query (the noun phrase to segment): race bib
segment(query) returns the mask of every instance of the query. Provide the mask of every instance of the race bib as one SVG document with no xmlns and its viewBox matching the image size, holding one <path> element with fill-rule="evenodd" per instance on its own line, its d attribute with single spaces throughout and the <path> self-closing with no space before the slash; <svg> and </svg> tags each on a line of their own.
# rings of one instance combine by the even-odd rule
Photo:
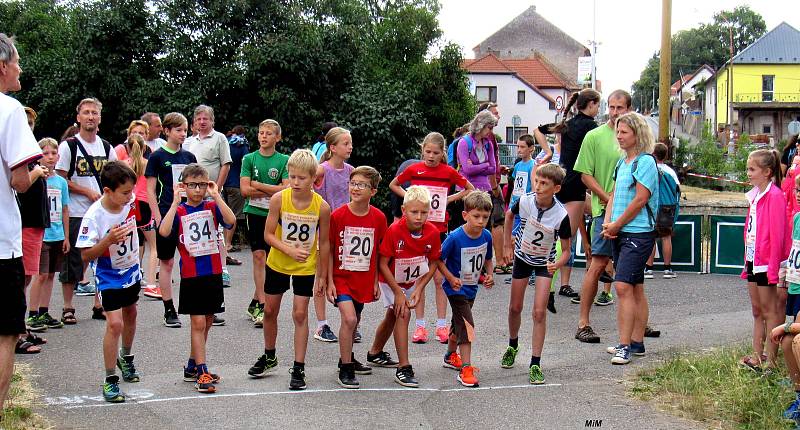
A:
<svg viewBox="0 0 800 430">
<path fill-rule="evenodd" d="M 210 210 L 203 210 L 181 217 L 182 229 L 182 241 L 187 251 L 191 256 L 196 257 L 219 253 L 219 248 L 217 238 L 217 230 L 214 226 L 214 218 Z"/>
<path fill-rule="evenodd" d="M 260 197 L 256 198 L 250 198 L 249 203 L 251 207 L 254 207 L 268 210 L 269 208 L 269 204 L 270 198 L 268 197 Z"/>
<path fill-rule="evenodd" d="M 181 180 L 182 173 L 186 166 L 185 164 L 172 164 L 171 167 L 173 182 L 173 187 L 178 184 Z M 186 194 L 185 190 L 180 192 L 181 197 L 185 198 Z"/>
<path fill-rule="evenodd" d="M 395 260 L 395 267 L 394 274 L 396 281 L 400 284 L 407 284 L 416 282 L 417 280 L 428 272 L 428 262 L 426 256 L 416 256 L 418 257 L 406 258 L 400 258 Z"/>
<path fill-rule="evenodd" d="M 281 238 L 283 242 L 291 245 L 297 248 L 301 248 L 310 251 L 315 241 L 316 230 L 318 221 L 318 216 L 297 214 L 293 213 L 283 212 L 281 215 L 281 221 L 282 231 Z"/>
<path fill-rule="evenodd" d="M 111 265 L 113 269 L 123 270 L 134 266 L 139 263 L 139 249 L 138 236 L 136 232 L 136 224 L 135 217 L 128 217 L 126 221 L 120 224 L 125 233 L 124 239 L 118 243 L 111 244 L 108 250 L 111 261 Z"/>
<path fill-rule="evenodd" d="M 745 249 L 746 261 L 754 262 L 755 247 L 756 235 L 756 205 L 752 204 L 749 211 L 747 223 L 746 244 L 746 251 Z"/>
<path fill-rule="evenodd" d="M 792 246 L 787 263 L 786 281 L 790 283 L 796 284 L 800 284 L 800 240 L 792 240 Z"/>
<path fill-rule="evenodd" d="M 434 222 L 444 222 L 446 210 L 448 192 L 447 188 L 431 186 L 426 186 L 431 196 L 430 209 L 428 220 Z"/>
<path fill-rule="evenodd" d="M 343 269 L 350 271 L 364 272 L 369 270 L 372 255 L 375 244 L 374 237 L 374 228 L 360 227 L 345 227 L 344 231 L 343 252 Z"/>
<path fill-rule="evenodd" d="M 522 171 L 516 173 L 514 180 L 514 186 L 512 194 L 514 196 L 520 197 L 526 194 L 527 187 L 529 176 L 528 172 Z"/>
<path fill-rule="evenodd" d="M 547 227 L 533 219 L 529 218 L 524 229 L 521 244 L 521 248 L 524 253 L 536 257 L 549 258 L 553 246 L 555 242 L 555 238 L 554 229 Z"/>
<path fill-rule="evenodd" d="M 47 191 L 49 210 L 50 219 L 52 223 L 60 223 L 62 220 L 62 194 L 60 189 L 48 188 Z"/>
<path fill-rule="evenodd" d="M 461 248 L 461 265 L 460 278 L 463 285 L 477 285 L 479 282 L 479 278 L 485 262 L 487 247 L 485 243 L 477 247 Z"/>
</svg>

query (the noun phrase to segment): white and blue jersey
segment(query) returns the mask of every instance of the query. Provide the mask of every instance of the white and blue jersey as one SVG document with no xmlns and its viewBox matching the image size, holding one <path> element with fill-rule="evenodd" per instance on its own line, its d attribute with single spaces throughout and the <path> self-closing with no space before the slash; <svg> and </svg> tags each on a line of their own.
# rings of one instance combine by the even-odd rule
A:
<svg viewBox="0 0 800 430">
<path fill-rule="evenodd" d="M 442 251 L 441 258 L 450 272 L 456 277 L 461 279 L 462 285 L 459 291 L 453 290 L 446 278 L 443 283 L 443 288 L 447 296 L 462 295 L 471 300 L 475 298 L 478 290 L 479 278 L 485 262 L 493 258 L 491 233 L 484 228 L 478 238 L 470 238 L 464 230 L 463 225 L 450 234 L 442 245 Z"/>
</svg>

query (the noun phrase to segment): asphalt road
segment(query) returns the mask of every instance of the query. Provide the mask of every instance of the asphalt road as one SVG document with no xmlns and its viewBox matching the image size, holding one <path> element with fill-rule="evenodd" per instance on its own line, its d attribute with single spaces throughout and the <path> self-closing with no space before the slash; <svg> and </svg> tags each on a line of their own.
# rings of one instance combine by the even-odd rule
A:
<svg viewBox="0 0 800 430">
<path fill-rule="evenodd" d="M 699 428 L 695 424 L 658 412 L 654 407 L 626 397 L 624 381 L 643 366 L 653 365 L 681 348 L 697 350 L 747 339 L 750 325 L 748 298 L 742 283 L 737 277 L 680 273 L 678 279 L 648 281 L 652 325 L 663 332 L 661 339 L 647 339 L 648 355 L 627 366 L 612 366 L 604 347 L 616 343 L 615 306 L 593 307 L 593 324 L 603 343 L 588 346 L 575 340 L 578 306 L 559 296 L 556 315 L 548 314 L 548 334 L 542 359 L 547 385 L 530 386 L 527 375 L 531 335 L 530 302 L 526 303 L 516 368 L 502 370 L 498 364 L 507 342 L 507 310 L 510 285 L 501 276 L 495 289 L 480 291 L 474 308 L 477 338 L 473 348 L 474 364 L 480 368 L 480 388 L 463 388 L 456 380 L 456 372 L 441 367 L 444 346 L 435 342 L 410 347 L 411 360 L 421 384 L 419 389 L 403 388 L 393 381 L 393 369 L 376 368 L 373 375 L 359 376 L 361 390 L 344 390 L 336 382 L 337 344 L 327 344 L 311 339 L 306 363 L 308 389 L 299 393 L 288 391 L 288 370 L 292 362 L 290 300 L 285 300 L 279 320 L 278 351 L 279 369 L 260 381 L 247 378 L 246 371 L 263 351 L 262 330 L 253 328 L 244 312 L 253 290 L 248 261 L 241 267 L 232 267 L 233 287 L 225 290 L 228 325 L 211 329 L 208 352 L 211 370 L 223 376 L 216 395 L 197 394 L 191 383 L 183 382 L 181 370 L 189 353 L 188 320 L 182 315 L 183 329 L 166 328 L 161 324 L 162 304 L 144 297 L 140 300 L 138 330 L 133 352 L 143 381 L 120 386 L 129 396 L 126 404 L 105 404 L 101 398 L 102 368 L 101 340 L 105 324 L 90 319 L 91 297 L 77 297 L 79 325 L 44 333 L 49 342 L 39 356 L 17 356 L 19 361 L 31 363 L 36 373 L 34 381 L 42 396 L 39 411 L 57 428 L 142 428 L 165 429 L 210 428 L 311 428 L 319 429 L 378 428 L 586 428 L 588 419 L 606 429 L 668 429 Z M 366 305 L 361 329 L 365 341 L 354 348 L 362 363 L 383 310 L 379 303 Z M 432 333 L 435 316 L 432 294 L 428 294 L 428 324 Z M 338 312 L 329 306 L 328 318 L 338 330 Z M 584 271 L 577 268 L 571 285 L 579 286 Z M 60 309 L 60 297 L 54 297 L 52 309 Z M 233 255 L 249 261 L 248 252 Z M 391 339 L 387 349 L 396 357 Z"/>
</svg>

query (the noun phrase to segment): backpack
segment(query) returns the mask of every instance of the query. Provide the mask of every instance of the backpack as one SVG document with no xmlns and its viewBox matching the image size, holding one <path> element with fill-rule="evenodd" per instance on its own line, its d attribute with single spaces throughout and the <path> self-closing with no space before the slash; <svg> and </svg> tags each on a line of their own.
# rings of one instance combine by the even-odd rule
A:
<svg viewBox="0 0 800 430">
<path fill-rule="evenodd" d="M 67 175 L 67 180 L 70 180 L 74 174 L 76 166 L 78 147 L 80 146 L 80 152 L 84 154 L 84 157 L 87 161 L 89 167 L 99 186 L 101 191 L 103 188 L 101 183 L 99 174 L 94 167 L 93 157 L 88 153 L 76 137 L 67 138 L 66 141 L 70 150 L 71 157 L 68 174 Z M 104 139 L 101 138 L 106 157 L 107 161 L 112 149 L 110 143 Z"/>
<path fill-rule="evenodd" d="M 474 147 L 474 142 L 468 133 L 459 138 L 454 140 L 448 147 L 448 164 L 458 171 L 460 167 L 458 163 L 457 154 L 457 147 L 459 142 L 462 137 L 467 141 L 468 149 L 468 154 L 472 154 Z"/>
<path fill-rule="evenodd" d="M 650 222 L 659 236 L 670 235 L 679 215 L 680 197 L 680 188 L 671 175 L 658 168 L 657 161 L 652 154 L 641 154 L 634 159 L 631 169 L 632 178 L 633 180 L 632 187 L 636 186 L 637 180 L 633 175 L 636 171 L 640 157 L 645 156 L 651 156 L 656 163 L 658 174 L 658 187 L 659 195 L 657 203 L 657 207 L 654 214 L 649 202 L 644 205 L 648 213 Z M 613 177 L 616 182 L 618 170 L 624 159 L 620 159 L 615 168 Z"/>
</svg>

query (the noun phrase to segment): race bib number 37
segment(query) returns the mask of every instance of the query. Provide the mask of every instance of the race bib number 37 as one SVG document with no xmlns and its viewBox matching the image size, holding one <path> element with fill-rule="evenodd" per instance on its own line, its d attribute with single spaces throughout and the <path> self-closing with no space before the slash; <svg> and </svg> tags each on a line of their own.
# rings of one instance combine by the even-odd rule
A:
<svg viewBox="0 0 800 430">
<path fill-rule="evenodd" d="M 281 225 L 282 229 L 281 238 L 282 241 L 295 247 L 304 249 L 310 251 L 315 241 L 316 230 L 318 221 L 318 216 L 297 214 L 293 213 L 283 212 L 281 215 Z"/>
<path fill-rule="evenodd" d="M 122 270 L 132 267 L 139 263 L 139 249 L 138 236 L 136 232 L 136 226 L 135 217 L 128 217 L 126 221 L 120 224 L 125 233 L 124 239 L 118 243 L 111 244 L 108 249 L 112 268 Z"/>
<path fill-rule="evenodd" d="M 345 270 L 362 272 L 369 270 L 373 250 L 375 246 L 374 233 L 374 228 L 360 227 L 353 227 L 347 226 L 344 231 L 343 246 L 343 266 Z"/>
</svg>

